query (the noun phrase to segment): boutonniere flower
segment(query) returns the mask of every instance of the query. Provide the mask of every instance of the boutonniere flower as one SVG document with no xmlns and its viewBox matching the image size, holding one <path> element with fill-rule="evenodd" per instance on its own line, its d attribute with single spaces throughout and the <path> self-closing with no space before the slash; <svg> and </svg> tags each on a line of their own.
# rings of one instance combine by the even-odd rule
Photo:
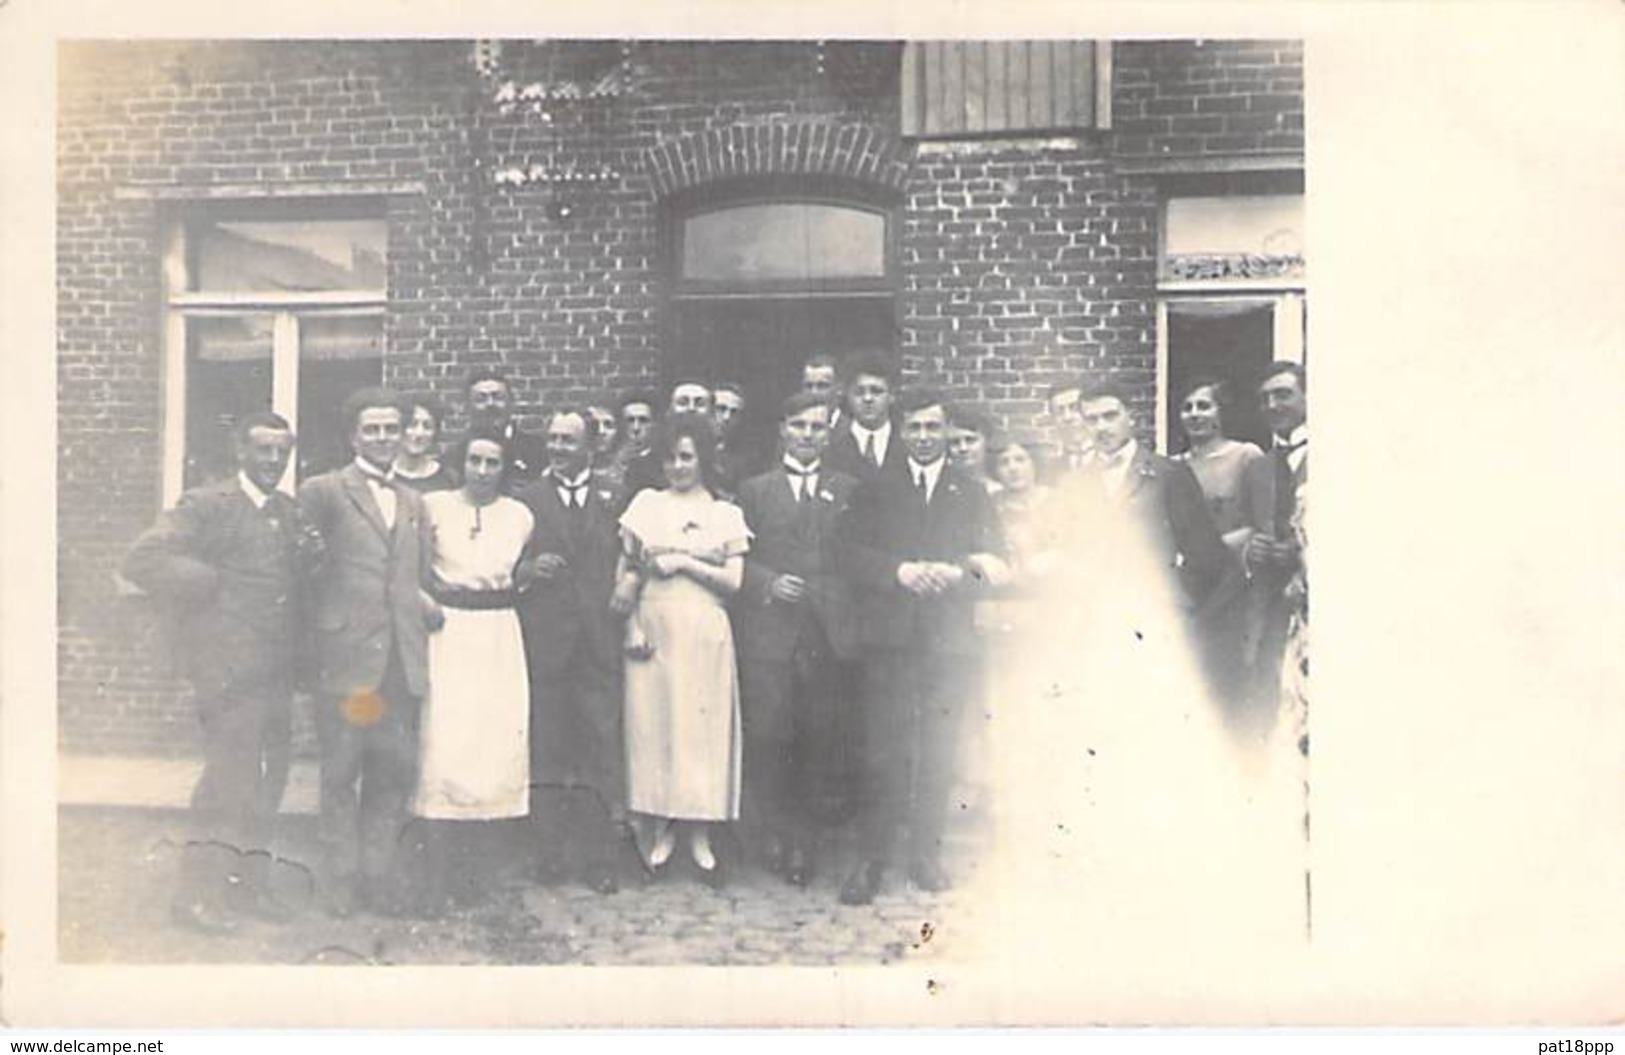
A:
<svg viewBox="0 0 1625 1055">
<path fill-rule="evenodd" d="M 823 501 L 828 502 L 834 502 L 834 496 L 828 489 L 821 489 L 818 493 L 818 498 Z"/>
<path fill-rule="evenodd" d="M 608 489 L 601 489 L 597 491 L 598 497 L 605 502 L 611 501 L 613 497 L 613 492 Z"/>
</svg>

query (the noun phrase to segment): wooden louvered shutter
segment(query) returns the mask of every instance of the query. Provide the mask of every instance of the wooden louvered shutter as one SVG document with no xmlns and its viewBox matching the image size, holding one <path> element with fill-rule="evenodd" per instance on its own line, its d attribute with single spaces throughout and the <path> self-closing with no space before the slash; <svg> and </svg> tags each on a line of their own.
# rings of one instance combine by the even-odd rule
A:
<svg viewBox="0 0 1625 1055">
<path fill-rule="evenodd" d="M 1109 82 L 1110 58 L 1109 43 L 1057 40 L 1053 41 L 971 41 L 915 42 L 905 44 L 901 79 L 902 133 L 914 137 L 951 137 L 1110 127 Z"/>
</svg>

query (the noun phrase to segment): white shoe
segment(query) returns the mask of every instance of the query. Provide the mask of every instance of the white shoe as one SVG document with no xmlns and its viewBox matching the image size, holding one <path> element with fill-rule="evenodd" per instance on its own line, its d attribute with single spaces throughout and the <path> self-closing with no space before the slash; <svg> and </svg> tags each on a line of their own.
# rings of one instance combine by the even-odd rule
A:
<svg viewBox="0 0 1625 1055">
<path fill-rule="evenodd" d="M 648 862 L 650 869 L 658 869 L 669 861 L 675 849 L 676 838 L 673 826 L 668 822 L 656 838 L 649 851 Z"/>
<path fill-rule="evenodd" d="M 711 847 L 707 833 L 702 829 L 693 836 L 691 843 L 691 856 L 696 865 L 705 872 L 712 872 L 717 866 L 717 860 Z"/>
</svg>

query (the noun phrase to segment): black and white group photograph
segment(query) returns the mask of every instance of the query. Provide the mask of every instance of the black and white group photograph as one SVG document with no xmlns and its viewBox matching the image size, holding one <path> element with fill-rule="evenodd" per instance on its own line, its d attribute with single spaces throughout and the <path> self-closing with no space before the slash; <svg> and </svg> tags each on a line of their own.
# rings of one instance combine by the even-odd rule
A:
<svg viewBox="0 0 1625 1055">
<path fill-rule="evenodd" d="M 1303 52 L 1298 40 L 714 41 L 497 39 L 437 41 L 72 41 L 59 48 L 60 955 L 72 963 L 869 965 L 975 954 L 987 928 L 1025 927 L 1034 892 L 1115 888 L 1105 928 L 1244 926 L 1297 942 L 1311 935 L 1306 534 L 1308 301 L 1303 228 Z"/>
<path fill-rule="evenodd" d="M 332 1002 L 281 1004 L 275 1021 L 336 1023 L 350 995 L 427 968 L 564 968 L 549 1006 L 491 1012 L 535 1024 L 756 1021 L 744 987 L 718 1009 L 705 979 L 752 987 L 782 968 L 832 988 L 805 996 L 808 1022 L 1001 1021 L 1115 1022 L 1249 1021 L 1277 990 L 1311 989 L 1320 1012 L 1413 939 L 1422 964 L 1498 934 L 1450 898 L 1497 897 L 1569 913 L 1575 943 L 1610 932 L 1600 867 L 1565 902 L 1531 872 L 1469 865 L 1468 845 L 1553 842 L 1603 853 L 1576 810 L 1491 809 L 1516 770 L 1495 734 L 1532 760 L 1555 748 L 1480 687 L 1508 659 L 1473 628 L 1498 619 L 1540 641 L 1541 561 L 1578 561 L 1600 520 L 1550 550 L 1537 531 L 1487 560 L 1432 519 L 1496 462 L 1413 483 L 1417 393 L 1492 325 L 1458 311 L 1459 333 L 1394 324 L 1392 346 L 1349 340 L 1351 286 L 1348 244 L 1375 237 L 1446 270 L 1474 244 L 1411 236 L 1474 200 L 1394 204 L 1395 161 L 1351 145 L 1373 122 L 1315 83 L 1343 84 L 1357 52 L 1296 33 L 1096 32 L 1079 16 L 1062 32 L 679 35 L 627 24 L 624 34 L 365 36 L 83 33 L 51 40 L 51 261 L 54 548 L 6 561 L 7 591 L 36 574 L 54 583 L 50 727 L 48 913 L 34 917 L 64 986 L 112 978 L 333 978 Z M 663 1004 L 570 1002 L 622 968 L 669 968 Z M 1320 150 L 1336 173 L 1364 163 L 1388 205 L 1320 210 Z M 1584 772 L 1542 762 L 1548 797 L 1597 804 Z M 1554 714 L 1535 669 L 1494 687 Z M 1507 225 L 1533 246 L 1608 224 Z M 1579 638 L 1548 655 L 1554 669 L 1605 662 Z M 1310 370 L 1325 479 L 1309 489 Z M 1500 383 L 1487 372 L 1462 383 L 1451 416 Z M 1520 180 L 1517 157 L 1480 168 L 1488 188 Z M 1586 758 L 1625 749 L 1600 719 Z M 463 971 L 447 975 L 517 986 L 529 973 Z M 17 648 L 7 648 L 7 704 L 17 719 Z M 37 492 L 8 471 L 8 513 Z"/>
</svg>

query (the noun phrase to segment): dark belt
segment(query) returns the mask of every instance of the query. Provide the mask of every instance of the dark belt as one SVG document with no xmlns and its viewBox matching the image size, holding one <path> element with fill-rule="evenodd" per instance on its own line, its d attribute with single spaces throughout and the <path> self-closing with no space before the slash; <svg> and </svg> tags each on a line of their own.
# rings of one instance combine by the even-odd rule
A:
<svg viewBox="0 0 1625 1055">
<path fill-rule="evenodd" d="M 492 610 L 511 609 L 515 606 L 516 593 L 512 590 L 482 590 L 441 587 L 433 591 L 433 595 L 440 604 L 449 608 L 461 610 Z"/>
</svg>

